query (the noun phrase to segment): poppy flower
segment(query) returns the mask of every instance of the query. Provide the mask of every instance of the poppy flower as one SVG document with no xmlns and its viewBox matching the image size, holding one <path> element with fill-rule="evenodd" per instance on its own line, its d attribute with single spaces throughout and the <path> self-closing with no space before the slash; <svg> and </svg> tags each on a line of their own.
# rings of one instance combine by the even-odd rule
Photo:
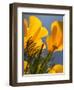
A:
<svg viewBox="0 0 74 90">
<path fill-rule="evenodd" d="M 41 23 L 40 19 L 35 16 L 31 16 L 29 17 L 29 21 L 28 23 L 26 19 L 24 19 L 24 49 L 26 46 L 26 44 L 29 38 L 31 37 L 31 39 L 32 39 L 35 44 L 36 42 L 36 47 L 39 46 L 37 47 L 41 47 L 43 43 L 42 38 L 48 35 L 48 30 L 43 26 L 42 25 L 42 21 Z M 45 46 L 45 44 L 43 48 L 47 47 Z"/>
<path fill-rule="evenodd" d="M 63 49 L 63 23 L 60 21 L 54 21 L 51 25 L 51 34 L 47 37 L 46 41 L 48 49 L 49 52 L 60 51 L 64 50 Z"/>
<path fill-rule="evenodd" d="M 48 73 L 54 73 L 52 74 L 58 73 L 62 73 L 63 71 L 63 66 L 61 64 L 57 64 L 55 65 L 51 68 L 48 69 Z"/>
</svg>

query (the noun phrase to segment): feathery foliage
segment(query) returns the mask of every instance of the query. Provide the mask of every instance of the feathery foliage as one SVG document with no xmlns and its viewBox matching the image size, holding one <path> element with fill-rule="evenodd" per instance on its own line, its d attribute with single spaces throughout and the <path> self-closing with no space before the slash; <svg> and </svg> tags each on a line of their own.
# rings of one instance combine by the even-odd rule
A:
<svg viewBox="0 0 74 90">
<path fill-rule="evenodd" d="M 25 75 L 26 74 L 36 74 L 43 73 L 47 73 L 47 69 L 48 69 L 47 65 L 52 55 L 52 53 L 48 53 L 47 56 L 43 57 L 42 57 L 41 53 L 42 54 L 44 44 L 43 43 L 41 47 L 36 46 L 36 44 L 32 39 L 31 37 L 30 37 L 27 42 L 26 48 L 24 50 L 24 58 L 25 56 L 24 60 L 28 62 L 26 68 L 26 70 L 24 70 Z"/>
</svg>

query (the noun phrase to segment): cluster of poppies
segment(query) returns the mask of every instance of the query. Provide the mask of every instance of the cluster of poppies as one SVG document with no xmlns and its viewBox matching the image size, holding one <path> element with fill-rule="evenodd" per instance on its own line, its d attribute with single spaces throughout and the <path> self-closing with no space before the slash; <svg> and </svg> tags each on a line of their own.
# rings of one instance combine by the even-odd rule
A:
<svg viewBox="0 0 74 90">
<path fill-rule="evenodd" d="M 30 38 L 35 44 L 34 48 L 33 46 L 31 50 L 29 48 L 28 52 L 29 50 L 29 54 L 30 56 L 34 54 L 34 51 L 37 49 L 35 48 L 40 49 L 42 48 L 42 50 L 48 49 L 46 50 L 49 52 L 56 52 L 64 50 L 63 49 L 63 23 L 60 21 L 55 21 L 51 23 L 51 26 L 50 31 L 51 31 L 49 35 L 47 28 L 43 26 L 41 21 L 40 20 L 40 19 L 35 16 L 30 16 L 29 19 L 29 23 L 26 18 L 25 20 L 24 18 L 24 50 L 27 46 L 27 42 L 28 42 Z M 53 67 L 49 67 L 48 69 L 48 73 L 62 73 L 63 71 L 63 65 L 59 64 L 54 65 Z M 26 70 L 29 66 L 28 62 L 26 61 L 28 60 L 24 60 L 24 68 L 25 72 Z M 44 37 L 46 39 L 44 43 L 42 40 Z M 31 48 L 31 45 L 30 46 Z"/>
</svg>

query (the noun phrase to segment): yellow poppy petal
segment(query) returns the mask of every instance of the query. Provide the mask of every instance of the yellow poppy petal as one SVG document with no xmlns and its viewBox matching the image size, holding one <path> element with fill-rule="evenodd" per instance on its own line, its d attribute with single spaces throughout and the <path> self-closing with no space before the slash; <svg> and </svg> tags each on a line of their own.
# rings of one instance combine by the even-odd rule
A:
<svg viewBox="0 0 74 90">
<path fill-rule="evenodd" d="M 41 39 L 39 39 L 35 41 L 36 45 L 36 47 L 40 47 L 40 49 L 43 43 Z M 43 49 L 47 48 L 46 47 L 46 45 L 44 43 Z"/>
<path fill-rule="evenodd" d="M 32 38 L 34 40 L 38 39 L 39 34 L 41 30 L 41 28 L 38 28 L 34 34 Z M 40 39 L 40 38 L 39 37 L 39 39 Z"/>
<path fill-rule="evenodd" d="M 48 68 L 48 73 L 54 73 L 52 74 L 59 73 L 63 73 L 63 65 L 59 64 L 57 64 L 51 68 Z"/>
<path fill-rule="evenodd" d="M 24 48 L 26 48 L 26 44 L 28 39 L 28 37 L 24 37 Z"/>
<path fill-rule="evenodd" d="M 24 34 L 26 37 L 27 33 L 28 23 L 26 19 L 24 19 Z"/>
<path fill-rule="evenodd" d="M 60 26 L 60 22 L 58 21 L 54 21 L 51 26 L 51 30 L 52 32 L 51 33 L 54 44 L 54 46 L 58 47 L 60 45 L 63 43 L 63 31 L 61 27 L 62 27 L 64 26 Z"/>
<path fill-rule="evenodd" d="M 51 70 L 47 73 L 50 73 L 55 74 L 57 72 L 55 70 Z"/>
<path fill-rule="evenodd" d="M 33 35 L 37 37 L 37 38 L 41 38 L 47 36 L 48 34 L 48 30 L 44 27 L 42 26 L 42 22 L 35 16 L 30 16 L 30 23 L 29 30 L 30 28 L 29 33 L 29 35 L 33 36 Z"/>
<path fill-rule="evenodd" d="M 24 69 L 25 71 L 28 66 L 29 66 L 27 61 L 24 61 Z"/>
<path fill-rule="evenodd" d="M 55 52 L 58 51 L 62 51 L 63 49 L 63 45 L 60 45 L 56 50 L 55 48 Z"/>
<path fill-rule="evenodd" d="M 48 50 L 51 51 L 62 51 L 63 47 L 63 29 L 62 31 L 63 27 L 62 22 L 56 21 L 54 21 L 51 25 L 51 33 L 49 37 L 47 37 L 46 42 L 47 42 Z"/>
<path fill-rule="evenodd" d="M 29 19 L 29 28 L 30 28 L 35 25 L 38 25 L 36 26 L 41 27 L 42 26 L 42 22 L 39 20 L 41 19 L 39 19 L 35 16 L 30 16 Z"/>
<path fill-rule="evenodd" d="M 41 47 L 43 43 L 41 39 L 46 36 L 48 35 L 48 30 L 44 27 L 42 27 L 42 22 L 35 16 L 30 16 L 29 19 L 29 28 L 28 26 L 26 32 L 27 30 L 27 35 L 24 36 L 24 49 L 26 47 L 26 43 L 30 37 L 31 37 L 34 42 L 36 42 L 36 46 L 37 46 Z M 43 48 L 46 48 L 46 45 L 44 44 Z M 25 22 L 26 24 L 26 21 Z"/>
<path fill-rule="evenodd" d="M 40 33 L 39 31 L 37 38 L 42 38 L 48 35 L 48 31 L 45 27 L 41 27 L 40 29 Z"/>
<path fill-rule="evenodd" d="M 59 64 L 57 64 L 51 69 L 53 70 L 57 73 L 62 73 L 63 71 L 63 65 Z"/>
<path fill-rule="evenodd" d="M 26 28 L 29 29 L 24 31 L 26 32 L 27 30 L 27 36 L 33 36 L 42 25 L 42 22 L 35 16 L 30 16 L 29 19 L 29 27 Z M 27 21 L 28 20 L 24 19 L 24 24 L 25 28 L 24 26 L 25 29 L 27 25 L 28 27 L 27 22 Z"/>
<path fill-rule="evenodd" d="M 48 36 L 46 40 L 46 42 L 48 47 L 48 51 L 52 52 L 53 50 L 53 44 L 52 37 L 50 36 Z"/>
<path fill-rule="evenodd" d="M 57 72 L 51 68 L 48 68 L 48 73 L 56 74 L 55 73 Z"/>
<path fill-rule="evenodd" d="M 37 24 L 35 25 L 34 25 L 30 28 L 29 29 L 27 35 L 29 37 L 37 36 L 35 35 L 38 34 L 40 32 L 40 28 Z"/>
</svg>

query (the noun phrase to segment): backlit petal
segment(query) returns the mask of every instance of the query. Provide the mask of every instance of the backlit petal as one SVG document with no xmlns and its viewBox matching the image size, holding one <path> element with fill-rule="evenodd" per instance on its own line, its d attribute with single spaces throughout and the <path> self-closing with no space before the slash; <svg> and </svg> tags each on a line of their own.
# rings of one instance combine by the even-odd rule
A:
<svg viewBox="0 0 74 90">
<path fill-rule="evenodd" d="M 29 66 L 27 61 L 24 61 L 24 69 L 25 71 L 28 66 Z"/>
<path fill-rule="evenodd" d="M 60 25 L 60 22 L 56 21 L 54 22 L 53 22 L 51 26 L 51 30 L 52 32 L 51 33 L 54 44 L 54 46 L 59 47 L 60 44 L 61 46 L 63 39 L 63 31 Z"/>
<path fill-rule="evenodd" d="M 29 28 L 30 28 L 35 25 L 37 24 L 38 27 L 41 27 L 42 26 L 42 22 L 39 20 L 41 19 L 39 19 L 35 16 L 30 16 L 29 19 Z"/>
<path fill-rule="evenodd" d="M 48 35 L 48 31 L 45 27 L 41 27 L 40 29 L 40 33 L 39 31 L 37 38 L 42 38 Z"/>
<path fill-rule="evenodd" d="M 36 45 L 37 48 L 39 45 L 40 49 L 43 43 L 41 39 L 39 39 L 35 41 Z M 46 46 L 44 43 L 43 49 L 47 47 Z"/>
<path fill-rule="evenodd" d="M 52 52 L 53 50 L 53 44 L 52 37 L 50 36 L 48 36 L 46 40 L 47 45 L 48 49 L 48 51 Z"/>
<path fill-rule="evenodd" d="M 53 66 L 48 72 L 49 73 L 63 73 L 63 65 L 59 64 L 57 64 Z"/>
<path fill-rule="evenodd" d="M 27 33 L 28 23 L 26 19 L 24 19 L 24 34 L 26 37 Z"/>
<path fill-rule="evenodd" d="M 56 21 L 54 21 L 51 25 L 51 33 L 49 37 L 48 36 L 46 40 L 49 52 L 50 51 L 54 51 L 52 50 L 57 51 L 61 51 L 63 48 L 63 29 L 62 31 L 63 27 L 62 22 Z"/>
</svg>

